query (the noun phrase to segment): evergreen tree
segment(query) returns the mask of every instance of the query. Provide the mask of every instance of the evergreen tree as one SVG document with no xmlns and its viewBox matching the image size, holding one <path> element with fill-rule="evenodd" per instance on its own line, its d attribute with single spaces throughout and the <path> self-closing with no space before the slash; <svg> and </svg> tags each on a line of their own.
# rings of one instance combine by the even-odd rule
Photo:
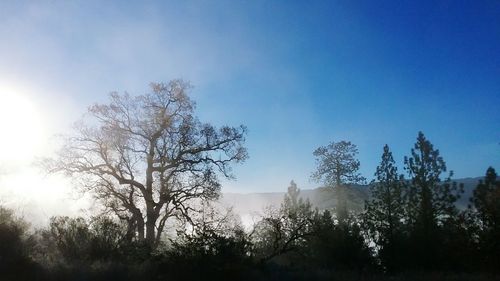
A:
<svg viewBox="0 0 500 281">
<path fill-rule="evenodd" d="M 500 229 L 500 183 L 497 179 L 497 174 L 494 168 L 488 167 L 484 181 L 480 181 L 475 190 L 471 199 L 483 229 Z"/>
<path fill-rule="evenodd" d="M 438 262 L 442 253 L 440 230 L 446 224 L 455 219 L 458 212 L 456 208 L 455 203 L 463 191 L 461 186 L 451 183 L 452 171 L 444 182 L 441 179 L 441 174 L 447 171 L 445 162 L 440 155 L 439 150 L 435 149 L 430 141 L 426 139 L 423 133 L 419 132 L 414 148 L 411 151 L 411 157 L 405 157 L 405 167 L 411 179 L 409 189 L 407 194 L 408 198 L 407 212 L 408 214 L 408 222 L 412 230 L 415 264 L 427 268 L 438 266 Z"/>
<path fill-rule="evenodd" d="M 357 146 L 348 141 L 342 141 L 338 142 L 332 142 L 328 145 L 317 148 L 312 154 L 316 157 L 317 169 L 312 175 L 313 179 L 326 185 L 334 189 L 337 200 L 336 210 L 337 212 L 337 217 L 342 220 L 347 218 L 348 214 L 348 210 L 349 192 L 348 185 L 351 184 L 363 183 L 365 180 L 358 171 L 361 163 L 356 158 L 358 151 Z"/>
<path fill-rule="evenodd" d="M 307 237 L 308 262 L 312 263 L 313 267 L 325 270 L 346 270 L 350 271 L 354 270 L 360 272 L 369 268 L 373 263 L 373 257 L 372 252 L 365 242 L 360 221 L 354 216 L 349 216 L 345 221 L 336 221 L 330 211 L 326 210 L 322 212 L 317 211 L 313 217 L 312 228 L 312 235 Z"/>
<path fill-rule="evenodd" d="M 403 176 L 398 174 L 397 168 L 391 152 L 387 144 L 383 149 L 382 160 L 375 173 L 376 181 L 372 183 L 371 190 L 371 200 L 366 202 L 364 217 L 371 237 L 378 247 L 380 257 L 384 266 L 389 270 L 394 270 L 400 260 L 397 256 L 397 251 L 401 250 L 398 245 L 401 241 L 403 233 L 403 226 L 405 206 L 404 197 L 404 188 L 405 188 Z"/>
<path fill-rule="evenodd" d="M 500 181 L 497 180 L 497 175 L 495 169 L 491 167 L 488 167 L 484 181 L 480 181 L 475 190 L 471 199 L 473 205 L 472 212 L 474 217 L 474 221 L 477 227 L 478 246 L 481 257 L 481 264 L 490 268 L 496 269 L 500 268 L 500 259 L 497 254 L 500 253 Z"/>
</svg>

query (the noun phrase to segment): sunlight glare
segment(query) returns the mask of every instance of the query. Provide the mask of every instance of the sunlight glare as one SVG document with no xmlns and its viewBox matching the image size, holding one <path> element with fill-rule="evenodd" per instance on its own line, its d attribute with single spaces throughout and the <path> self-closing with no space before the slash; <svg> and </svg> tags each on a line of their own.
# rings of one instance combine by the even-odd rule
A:
<svg viewBox="0 0 500 281">
<path fill-rule="evenodd" d="M 29 162 L 43 150 L 44 133 L 43 126 L 42 117 L 35 105 L 25 94 L 15 89 L 0 87 L 0 166 L 5 167 Z"/>
</svg>

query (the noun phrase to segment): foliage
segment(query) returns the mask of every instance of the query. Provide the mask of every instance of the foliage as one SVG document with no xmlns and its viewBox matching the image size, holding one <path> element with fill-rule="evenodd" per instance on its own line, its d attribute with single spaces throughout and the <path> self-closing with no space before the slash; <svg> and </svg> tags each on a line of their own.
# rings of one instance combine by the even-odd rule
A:
<svg viewBox="0 0 500 281">
<path fill-rule="evenodd" d="M 366 203 L 364 213 L 360 215 L 352 212 L 340 216 L 329 209 L 314 209 L 308 200 L 304 200 L 297 185 L 292 181 L 278 209 L 269 208 L 260 221 L 247 231 L 232 210 L 223 210 L 212 201 L 213 197 L 200 197 L 184 206 L 190 212 L 171 225 L 176 231 L 162 232 L 163 243 L 150 244 L 146 239 L 139 239 L 136 221 L 102 215 L 90 218 L 53 217 L 48 228 L 30 231 L 27 224 L 10 210 L 0 207 L 0 280 L 227 280 L 491 280 L 498 280 L 500 264 L 498 254 L 500 250 L 500 182 L 494 169 L 490 167 L 474 191 L 469 208 L 464 211 L 457 209 L 456 202 L 461 193 L 462 187 L 451 181 L 452 172 L 444 181 L 441 177 L 446 170 L 445 161 L 423 134 L 419 133 L 416 143 L 405 163 L 408 180 L 398 173 L 396 163 L 388 146 L 384 146 L 381 161 L 375 172 L 376 179 L 371 185 L 371 197 Z"/>
<path fill-rule="evenodd" d="M 411 151 L 411 157 L 405 157 L 405 167 L 410 178 L 410 185 L 407 194 L 407 222 L 410 229 L 410 247 L 411 259 L 410 264 L 418 268 L 432 269 L 440 266 L 440 263 L 446 260 L 445 254 L 442 250 L 444 241 L 443 232 L 444 228 L 453 225 L 458 212 L 455 203 L 463 191 L 463 188 L 451 182 L 452 171 L 443 183 L 441 179 L 441 174 L 446 172 L 446 165 L 438 150 L 434 148 L 431 142 L 427 140 L 422 132 L 419 132 L 414 148 Z"/>
<path fill-rule="evenodd" d="M 231 179 L 231 164 L 244 161 L 247 157 L 247 151 L 243 146 L 246 130 L 245 126 L 235 127 L 224 126 L 218 129 L 209 124 L 200 122 L 194 115 L 195 104 L 188 96 L 189 84 L 181 80 L 174 80 L 167 83 L 151 83 L 151 93 L 134 97 L 127 94 L 110 93 L 110 104 L 96 104 L 90 107 L 88 115 L 75 126 L 76 131 L 74 136 L 65 139 L 65 143 L 56 159 L 46 159 L 44 164 L 49 172 L 63 172 L 80 180 L 84 190 L 92 192 L 103 204 L 106 208 L 128 224 L 128 236 L 144 241 L 154 247 L 159 244 L 167 219 L 189 220 L 194 207 L 193 201 L 217 199 L 220 188 L 218 174 Z"/>
<path fill-rule="evenodd" d="M 316 211 L 314 217 L 312 225 L 313 233 L 308 239 L 308 257 L 311 262 L 310 266 L 323 270 L 327 269 L 337 271 L 363 271 L 373 266 L 373 262 L 372 253 L 365 241 L 362 233 L 362 229 L 356 218 L 351 216 L 347 220 L 341 221 L 336 221 L 330 211 L 326 210 L 322 212 Z"/>
<path fill-rule="evenodd" d="M 356 158 L 358 151 L 357 146 L 348 141 L 341 141 L 339 142 L 332 142 L 328 145 L 317 148 L 313 153 L 316 158 L 316 162 L 317 166 L 316 171 L 312 174 L 312 178 L 318 182 L 323 182 L 326 186 L 334 188 L 334 194 L 337 199 L 336 211 L 338 219 L 345 219 L 348 217 L 349 207 L 349 200 L 348 196 L 349 194 L 348 185 L 351 184 L 363 183 L 365 180 L 358 171 L 361 163 Z"/>
<path fill-rule="evenodd" d="M 497 256 L 500 251 L 500 181 L 497 180 L 497 175 L 494 168 L 489 167 L 486 172 L 484 181 L 480 181 L 475 190 L 471 199 L 472 206 L 470 208 L 470 213 L 475 232 L 477 239 L 477 246 L 480 253 L 480 261 L 483 267 L 500 269 L 500 258 Z"/>
<path fill-rule="evenodd" d="M 196 216 L 186 231 L 178 231 L 177 238 L 173 240 L 170 248 L 165 252 L 160 264 L 159 274 L 165 278 L 181 280 L 198 280 L 209 277 L 220 279 L 241 279 L 245 276 L 241 275 L 251 266 L 251 243 L 248 236 L 245 232 L 233 213 L 229 210 L 223 213 L 211 206 L 205 205 L 203 212 Z"/>
<path fill-rule="evenodd" d="M 28 232 L 28 225 L 22 218 L 17 218 L 12 210 L 0 206 L 0 280 L 34 280 L 40 268 L 30 259 L 30 251 L 31 245 L 30 236 Z"/>
<path fill-rule="evenodd" d="M 444 221 L 456 215 L 457 210 L 454 204 L 460 196 L 463 191 L 459 186 L 452 184 L 450 179 L 453 174 L 451 171 L 444 184 L 441 180 L 441 174 L 446 171 L 446 165 L 438 150 L 434 148 L 430 141 L 427 140 L 422 132 L 419 132 L 414 148 L 411 151 L 411 157 L 405 157 L 405 167 L 411 180 L 410 194 L 408 199 L 411 204 L 409 209 L 410 219 L 410 223 L 414 223 L 420 227 L 425 232 L 429 232 L 438 225 L 444 223 Z"/>
<path fill-rule="evenodd" d="M 360 166 L 360 162 L 356 158 L 358 151 L 357 146 L 348 141 L 341 141 L 339 142 L 332 142 L 326 146 L 319 147 L 312 153 L 316 158 L 317 168 L 315 172 L 313 173 L 312 178 L 323 183 L 328 186 L 337 187 L 346 184 L 353 184 L 362 182 L 366 179 L 360 175 L 358 172 Z"/>
<path fill-rule="evenodd" d="M 404 223 L 405 219 L 405 182 L 403 176 L 398 174 L 397 167 L 388 145 L 384 145 L 381 163 L 377 168 L 375 175 L 377 180 L 372 183 L 371 190 L 371 199 L 365 205 L 364 221 L 371 240 L 378 245 L 378 254 L 384 267 L 390 271 L 394 270 L 401 261 L 397 258 L 398 253 L 401 249 L 401 244 L 405 237 L 406 231 Z"/>
<path fill-rule="evenodd" d="M 256 236 L 255 241 L 256 252 L 262 261 L 266 261 L 286 254 L 290 255 L 299 253 L 305 242 L 307 237 L 312 231 L 311 227 L 313 211 L 311 205 L 308 200 L 305 201 L 299 197 L 300 191 L 292 180 L 279 210 L 268 209 L 267 213 L 255 227 Z"/>
</svg>

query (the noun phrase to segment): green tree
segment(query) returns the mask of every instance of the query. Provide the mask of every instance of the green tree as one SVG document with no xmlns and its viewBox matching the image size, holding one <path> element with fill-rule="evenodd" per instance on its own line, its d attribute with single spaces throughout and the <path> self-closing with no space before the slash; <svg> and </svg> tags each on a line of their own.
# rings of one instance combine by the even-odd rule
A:
<svg viewBox="0 0 500 281">
<path fill-rule="evenodd" d="M 371 239 L 379 246 L 378 253 L 384 266 L 391 271 L 395 269 L 400 261 L 398 257 L 398 251 L 402 250 L 400 246 L 404 234 L 405 205 L 405 185 L 403 176 L 398 174 L 397 168 L 391 152 L 387 144 L 383 149 L 382 160 L 375 173 L 376 179 L 372 184 L 371 189 L 371 199 L 365 203 L 365 209 L 364 218 L 367 223 L 366 227 L 370 233 Z"/>
<path fill-rule="evenodd" d="M 312 153 L 316 158 L 317 169 L 312 175 L 312 179 L 334 189 L 337 200 L 336 210 L 338 218 L 344 219 L 348 216 L 349 190 L 348 185 L 360 183 L 364 182 L 365 180 L 358 171 L 360 166 L 360 161 L 356 157 L 358 153 L 357 146 L 348 141 L 341 141 L 339 142 L 332 142 L 326 146 L 319 147 Z"/>
</svg>

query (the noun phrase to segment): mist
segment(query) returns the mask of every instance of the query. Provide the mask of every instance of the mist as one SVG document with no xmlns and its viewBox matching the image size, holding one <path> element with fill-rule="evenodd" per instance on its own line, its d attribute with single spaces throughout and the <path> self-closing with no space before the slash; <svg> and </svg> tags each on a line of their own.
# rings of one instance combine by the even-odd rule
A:
<svg viewBox="0 0 500 281">
<path fill-rule="evenodd" d="M 0 2 L 0 242 L 0 280 L 474 280 L 497 280 L 499 276 L 500 181 L 496 169 L 500 167 L 499 94 L 500 4 L 492 2 L 363 2 L 235 1 L 103 2 L 93 0 L 65 2 Z"/>
</svg>

